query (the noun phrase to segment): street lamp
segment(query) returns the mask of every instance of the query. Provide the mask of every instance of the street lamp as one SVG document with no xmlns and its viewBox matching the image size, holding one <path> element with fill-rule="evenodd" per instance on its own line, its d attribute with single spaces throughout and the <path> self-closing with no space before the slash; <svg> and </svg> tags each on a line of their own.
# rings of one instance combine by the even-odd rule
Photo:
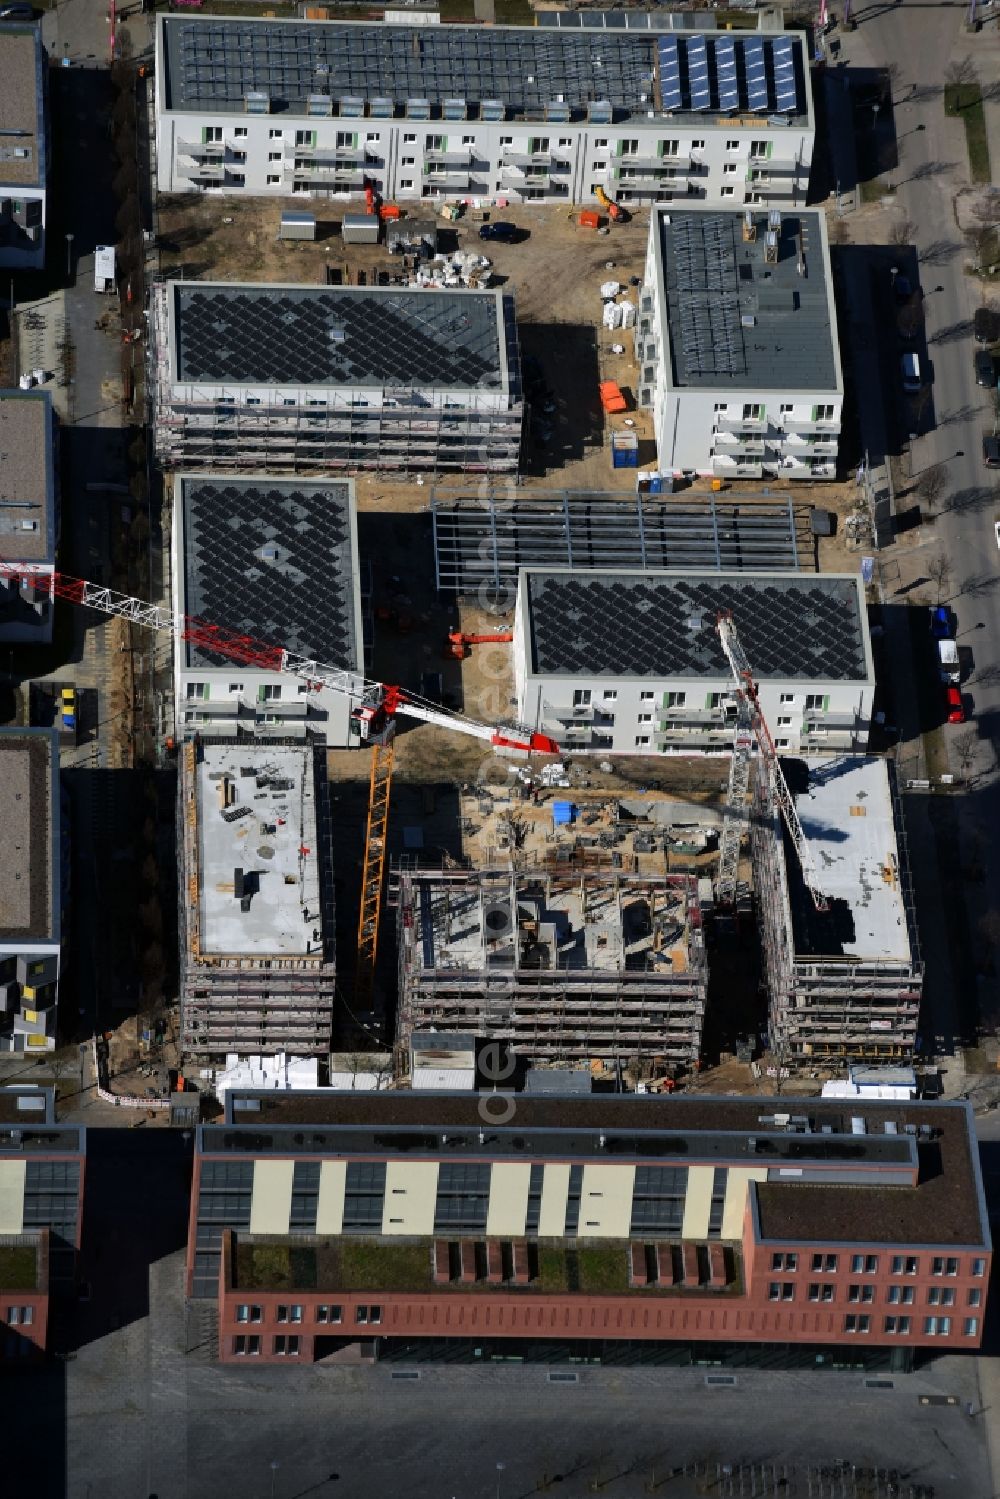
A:
<svg viewBox="0 0 1000 1499">
<path fill-rule="evenodd" d="M 277 1459 L 270 1461 L 271 1481 L 271 1499 L 274 1499 L 276 1480 L 276 1475 L 280 1465 Z"/>
<path fill-rule="evenodd" d="M 71 232 L 67 232 L 65 236 L 67 245 L 67 278 L 70 279 L 72 272 L 72 246 L 75 235 Z"/>
<path fill-rule="evenodd" d="M 501 1499 L 502 1476 L 505 1470 L 505 1463 L 501 1461 L 497 1461 L 496 1466 L 496 1499 Z"/>
</svg>

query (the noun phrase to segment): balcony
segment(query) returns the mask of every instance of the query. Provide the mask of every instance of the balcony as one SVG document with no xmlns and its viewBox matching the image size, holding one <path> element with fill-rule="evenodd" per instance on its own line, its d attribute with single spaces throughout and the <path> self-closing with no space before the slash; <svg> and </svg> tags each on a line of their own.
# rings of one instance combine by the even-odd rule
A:
<svg viewBox="0 0 1000 1499">
<path fill-rule="evenodd" d="M 421 181 L 430 186 L 439 185 L 444 188 L 453 189 L 457 188 L 468 189 L 471 181 L 471 174 L 469 166 L 446 169 L 425 166 L 421 171 Z"/>
<path fill-rule="evenodd" d="M 520 168 L 503 163 L 500 168 L 502 177 L 514 187 L 528 186 L 541 187 L 549 185 L 551 181 L 551 172 L 543 167 L 530 166 L 525 168 Z"/>
<path fill-rule="evenodd" d="M 543 713 L 549 718 L 562 723 L 587 723 L 599 727 L 613 727 L 615 721 L 614 715 L 604 712 L 598 704 L 576 704 L 569 706 L 562 706 L 543 701 Z"/>
<path fill-rule="evenodd" d="M 472 167 L 473 153 L 471 148 L 467 147 L 459 150 L 429 150 L 424 153 L 424 165 L 436 164 L 448 166 L 461 166 Z"/>
<path fill-rule="evenodd" d="M 189 164 L 178 162 L 176 166 L 176 173 L 178 177 L 191 180 L 205 180 L 223 182 L 226 177 L 226 168 L 221 162 L 215 163 L 203 163 Z"/>
<path fill-rule="evenodd" d="M 816 420 L 784 416 L 780 419 L 786 433 L 789 437 L 800 437 L 810 435 L 822 435 L 839 436 L 841 429 L 841 423 L 839 419 L 830 419 Z"/>
<path fill-rule="evenodd" d="M 327 168 L 304 163 L 298 163 L 293 167 L 285 167 L 283 173 L 284 182 L 301 181 L 310 186 L 329 186 L 341 189 L 359 188 L 364 186 L 366 174 L 358 170 L 353 170 L 348 166 Z"/>
<path fill-rule="evenodd" d="M 540 168 L 550 169 L 553 163 L 551 152 L 522 153 L 506 147 L 501 153 L 501 167 Z"/>
<path fill-rule="evenodd" d="M 761 462 L 745 461 L 734 456 L 730 458 L 712 454 L 712 471 L 714 475 L 721 477 L 736 477 L 759 478 L 763 476 L 763 466 Z"/>
<path fill-rule="evenodd" d="M 188 142 L 178 139 L 177 146 L 177 154 L 190 156 L 196 158 L 223 158 L 228 148 L 223 141 L 203 142 Z"/>
<path fill-rule="evenodd" d="M 307 157 L 318 162 L 323 161 L 350 164 L 365 164 L 367 159 L 367 148 L 363 145 L 353 147 L 324 145 L 312 146 L 291 144 L 286 142 L 284 146 L 284 157 Z"/>
<path fill-rule="evenodd" d="M 716 436 L 720 433 L 730 433 L 735 434 L 745 431 L 752 434 L 763 434 L 767 426 L 767 418 L 763 415 L 758 417 L 741 415 L 737 416 L 728 416 L 722 413 L 717 413 L 715 419 Z"/>
<path fill-rule="evenodd" d="M 735 458 L 742 456 L 751 455 L 764 457 L 765 443 L 763 435 L 750 433 L 732 435 L 716 434 L 716 442 L 713 448 L 713 456 L 731 456 Z"/>
</svg>

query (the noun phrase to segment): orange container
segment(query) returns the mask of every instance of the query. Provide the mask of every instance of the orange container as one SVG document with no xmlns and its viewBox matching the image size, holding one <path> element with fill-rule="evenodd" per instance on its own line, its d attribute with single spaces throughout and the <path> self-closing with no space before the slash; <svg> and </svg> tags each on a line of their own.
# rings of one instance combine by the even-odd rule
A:
<svg viewBox="0 0 1000 1499">
<path fill-rule="evenodd" d="M 606 413 L 619 413 L 627 409 L 625 400 L 617 383 L 612 381 L 600 383 L 599 392 L 602 406 Z"/>
<path fill-rule="evenodd" d="M 396 204 L 383 204 L 379 211 L 381 220 L 385 221 L 389 220 L 394 221 L 401 219 L 401 209 Z"/>
<path fill-rule="evenodd" d="M 579 223 L 581 227 L 596 229 L 600 227 L 600 216 L 596 211 L 585 210 L 580 213 L 579 219 Z"/>
</svg>

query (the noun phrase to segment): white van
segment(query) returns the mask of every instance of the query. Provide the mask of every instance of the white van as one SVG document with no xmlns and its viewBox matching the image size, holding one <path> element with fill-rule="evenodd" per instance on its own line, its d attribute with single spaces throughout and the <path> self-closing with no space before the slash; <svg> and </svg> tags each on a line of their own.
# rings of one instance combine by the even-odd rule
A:
<svg viewBox="0 0 1000 1499">
<path fill-rule="evenodd" d="M 909 351 L 901 356 L 901 377 L 903 390 L 908 393 L 917 393 L 921 387 L 921 376 L 919 356 L 915 352 Z"/>
<path fill-rule="evenodd" d="M 937 651 L 939 660 L 940 676 L 941 681 L 946 684 L 959 684 L 961 680 L 960 661 L 958 649 L 956 642 L 950 638 L 937 641 Z"/>
</svg>

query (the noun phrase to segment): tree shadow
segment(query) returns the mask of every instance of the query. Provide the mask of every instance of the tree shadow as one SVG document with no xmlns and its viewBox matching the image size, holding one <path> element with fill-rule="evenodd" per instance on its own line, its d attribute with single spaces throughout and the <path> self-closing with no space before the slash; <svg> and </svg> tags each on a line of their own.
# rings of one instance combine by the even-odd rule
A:
<svg viewBox="0 0 1000 1499">
<path fill-rule="evenodd" d="M 962 246 L 959 242 L 941 239 L 933 242 L 918 254 L 919 261 L 926 265 L 936 265 L 949 263 L 961 250 Z"/>
<path fill-rule="evenodd" d="M 972 331 L 972 322 L 968 319 L 964 319 L 958 322 L 939 329 L 928 337 L 928 344 L 947 344 L 968 337 Z"/>
<path fill-rule="evenodd" d="M 932 179 L 955 169 L 958 164 L 949 162 L 932 161 L 923 163 L 917 166 L 909 177 L 903 179 L 903 183 L 923 181 Z"/>
</svg>

